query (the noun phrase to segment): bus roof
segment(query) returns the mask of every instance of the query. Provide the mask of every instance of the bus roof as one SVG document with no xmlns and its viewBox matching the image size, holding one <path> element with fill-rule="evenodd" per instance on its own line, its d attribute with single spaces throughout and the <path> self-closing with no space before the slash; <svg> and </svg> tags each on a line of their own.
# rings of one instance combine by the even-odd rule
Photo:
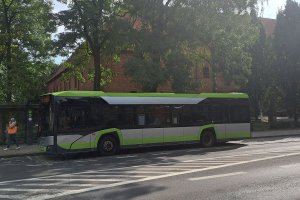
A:
<svg viewBox="0 0 300 200">
<path fill-rule="evenodd" d="M 98 91 L 60 91 L 62 92 L 57 92 L 46 94 L 47 95 L 51 95 L 59 97 L 175 97 L 194 98 L 249 98 L 248 94 L 242 93 L 210 93 L 190 94 L 169 93 L 114 93 Z"/>
</svg>

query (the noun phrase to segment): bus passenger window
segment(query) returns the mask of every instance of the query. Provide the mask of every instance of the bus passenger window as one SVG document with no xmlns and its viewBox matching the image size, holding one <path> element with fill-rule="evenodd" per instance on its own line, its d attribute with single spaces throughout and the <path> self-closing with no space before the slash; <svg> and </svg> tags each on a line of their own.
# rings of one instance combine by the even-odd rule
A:
<svg viewBox="0 0 300 200">
<path fill-rule="evenodd" d="M 138 125 L 140 126 L 144 126 L 145 124 L 145 115 L 144 114 L 140 114 L 139 116 L 138 114 Z"/>
</svg>

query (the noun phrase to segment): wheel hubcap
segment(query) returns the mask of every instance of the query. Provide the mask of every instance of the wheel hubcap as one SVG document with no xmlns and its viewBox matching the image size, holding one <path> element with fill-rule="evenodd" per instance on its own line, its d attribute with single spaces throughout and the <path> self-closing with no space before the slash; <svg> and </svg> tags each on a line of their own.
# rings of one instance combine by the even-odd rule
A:
<svg viewBox="0 0 300 200">
<path fill-rule="evenodd" d="M 112 150 L 114 147 L 113 143 L 110 141 L 105 141 L 103 144 L 103 149 L 108 152 Z"/>
</svg>

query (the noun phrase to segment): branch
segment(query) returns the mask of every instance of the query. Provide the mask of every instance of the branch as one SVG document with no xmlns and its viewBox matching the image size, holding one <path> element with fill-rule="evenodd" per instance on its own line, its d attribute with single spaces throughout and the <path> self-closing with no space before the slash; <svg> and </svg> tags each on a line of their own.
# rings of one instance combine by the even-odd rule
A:
<svg viewBox="0 0 300 200">
<path fill-rule="evenodd" d="M 168 0 L 165 5 L 165 6 L 169 6 L 169 4 L 170 4 L 172 0 Z"/>
</svg>

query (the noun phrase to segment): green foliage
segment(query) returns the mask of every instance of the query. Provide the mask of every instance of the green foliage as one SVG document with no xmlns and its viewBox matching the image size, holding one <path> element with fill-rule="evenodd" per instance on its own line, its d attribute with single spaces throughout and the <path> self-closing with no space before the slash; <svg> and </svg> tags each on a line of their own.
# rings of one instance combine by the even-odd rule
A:
<svg viewBox="0 0 300 200">
<path fill-rule="evenodd" d="M 265 30 L 261 21 L 256 15 L 252 15 L 252 22 L 258 26 L 259 30 L 259 38 L 250 50 L 251 56 L 252 57 L 251 74 L 248 78 L 248 82 L 245 88 L 250 97 L 251 102 L 253 110 L 253 114 L 257 120 L 258 117 L 263 108 L 262 104 L 263 104 L 264 89 L 269 86 L 269 81 L 265 81 L 269 74 L 266 73 L 266 69 L 270 70 L 270 66 L 273 66 L 274 58 L 272 55 L 272 49 L 270 41 L 267 44 L 267 40 Z"/>
<path fill-rule="evenodd" d="M 181 92 L 190 90 L 191 83 L 190 74 L 192 65 L 184 48 L 187 47 L 186 42 L 190 33 L 185 30 L 185 21 L 180 18 L 179 16 L 184 14 L 181 1 L 146 1 L 132 0 L 126 2 L 130 5 L 130 15 L 132 20 L 138 24 L 133 35 L 131 35 L 133 39 L 133 56 L 125 66 L 127 74 L 131 76 L 136 83 L 142 87 L 144 91 L 156 91 L 158 86 L 167 82 L 167 81 L 171 81 L 172 89 L 176 92 Z"/>
<path fill-rule="evenodd" d="M 66 69 L 64 73 L 63 72 L 62 80 L 66 81 L 72 78 L 74 78 L 78 80 L 83 83 L 84 83 L 88 80 L 90 81 L 94 80 L 95 73 L 93 69 L 88 69 L 88 66 L 90 66 L 91 59 L 91 55 L 90 54 L 89 49 L 86 43 L 84 43 L 79 47 L 78 47 L 69 59 L 65 62 L 61 64 L 61 68 L 62 67 Z M 102 86 L 104 86 L 110 83 L 114 76 L 114 75 L 113 71 L 109 68 L 100 66 L 101 72 L 101 76 L 102 78 L 100 84 Z M 106 66 L 110 66 L 112 64 L 116 64 L 120 62 L 120 60 L 119 56 L 115 55 L 112 57 L 102 57 L 103 63 L 106 63 Z"/>
<path fill-rule="evenodd" d="M 94 90 L 100 90 L 101 84 L 105 84 L 110 78 L 111 73 L 108 73 L 109 70 L 104 70 L 110 66 L 107 64 L 113 62 L 115 58 L 117 58 L 120 51 L 127 42 L 126 41 L 127 34 L 131 28 L 128 21 L 124 19 L 125 12 L 123 6 L 123 1 L 107 0 L 93 0 L 89 1 L 83 0 L 72 0 L 70 4 L 68 4 L 70 9 L 58 13 L 57 18 L 58 24 L 64 26 L 67 31 L 59 34 L 59 39 L 57 42 L 57 47 L 62 53 L 69 54 L 86 42 L 89 51 L 93 58 L 93 64 L 94 66 L 93 73 L 94 83 Z M 84 62 L 78 65 L 83 66 Z M 100 69 L 103 65 L 103 70 Z M 67 3 L 67 1 L 63 1 L 62 2 Z"/>
<path fill-rule="evenodd" d="M 134 58 L 127 64 L 128 72 L 138 84 L 143 85 L 143 88 L 150 88 L 154 92 L 158 85 L 164 83 L 168 80 L 172 81 L 173 90 L 178 91 L 183 91 L 192 90 L 194 84 L 189 75 L 193 67 L 203 66 L 207 61 L 211 66 L 214 81 L 217 73 L 222 73 L 226 82 L 233 82 L 239 85 L 243 85 L 247 83 L 251 70 L 251 65 L 252 59 L 249 50 L 258 38 L 258 29 L 256 25 L 251 22 L 250 12 L 255 12 L 258 0 L 244 1 L 238 1 L 228 0 L 224 1 L 214 0 L 194 0 L 146 1 L 132 0 L 128 1 L 131 6 L 131 16 L 141 24 L 134 35 Z M 148 73 L 148 67 L 152 67 L 158 76 L 153 77 L 153 73 Z M 173 55 L 178 55 L 175 63 Z M 145 54 L 152 59 L 146 59 Z M 146 80 L 152 79 L 152 83 Z M 140 72 L 133 71 L 134 68 Z"/>
<path fill-rule="evenodd" d="M 211 57 L 209 61 L 211 65 L 213 76 L 221 72 L 227 82 L 233 82 L 241 86 L 247 83 L 247 79 L 251 72 L 250 68 L 252 59 L 249 50 L 253 45 L 257 39 L 258 35 L 258 30 L 256 25 L 252 23 L 249 11 L 254 10 L 257 3 L 257 1 L 233 1 L 204 0 L 200 1 L 191 1 L 191 15 L 189 21 L 194 21 L 193 25 L 193 29 L 199 44 L 208 49 L 210 52 Z"/>
<path fill-rule="evenodd" d="M 300 48 L 300 5 L 296 2 L 291 0 L 287 0 L 285 10 L 279 12 L 277 19 L 275 31 L 274 43 L 274 47 L 277 58 L 276 64 L 278 67 L 280 78 L 278 83 L 284 92 L 285 100 L 288 109 L 290 114 L 294 116 L 294 120 L 297 121 L 299 116 L 300 110 L 300 54 L 299 56 Z"/>
<path fill-rule="evenodd" d="M 125 66 L 128 74 L 133 78 L 136 83 L 142 87 L 143 91 L 154 92 L 155 92 L 158 86 L 158 84 L 163 83 L 166 79 L 166 73 L 165 69 L 160 68 L 160 65 L 154 63 L 147 54 L 144 54 L 139 57 L 135 56 L 128 61 Z"/>
<path fill-rule="evenodd" d="M 51 39 L 51 33 L 55 32 L 54 22 L 51 13 L 51 3 L 47 1 L 33 0 L 27 1 L 1 0 L 0 5 L 0 30 L 0 75 L 1 79 L 0 86 L 0 102 L 4 102 L 9 103 L 26 102 L 26 100 L 31 99 L 39 95 L 45 91 L 45 82 L 53 66 L 50 60 L 52 40 Z"/>
</svg>

